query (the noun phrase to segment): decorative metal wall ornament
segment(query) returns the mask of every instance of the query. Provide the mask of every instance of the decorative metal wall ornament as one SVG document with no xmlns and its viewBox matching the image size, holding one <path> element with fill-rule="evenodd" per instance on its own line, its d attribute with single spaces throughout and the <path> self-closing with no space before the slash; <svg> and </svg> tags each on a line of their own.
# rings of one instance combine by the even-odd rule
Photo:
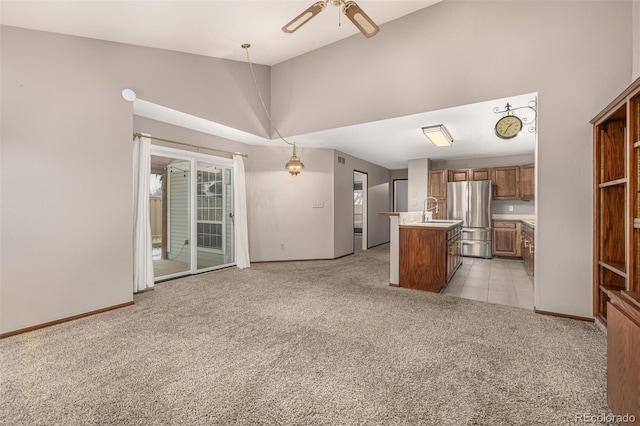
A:
<svg viewBox="0 0 640 426">
<path fill-rule="evenodd" d="M 513 108 L 508 102 L 503 110 L 496 106 L 493 111 L 497 114 L 502 114 L 502 116 L 497 122 L 495 127 L 496 135 L 504 139 L 510 139 L 516 136 L 526 126 L 529 133 L 534 133 L 536 130 L 535 124 L 537 116 L 537 112 L 536 110 L 537 104 L 536 100 L 530 100 L 527 105 Z M 516 115 L 515 111 L 519 111 L 525 114 Z"/>
</svg>

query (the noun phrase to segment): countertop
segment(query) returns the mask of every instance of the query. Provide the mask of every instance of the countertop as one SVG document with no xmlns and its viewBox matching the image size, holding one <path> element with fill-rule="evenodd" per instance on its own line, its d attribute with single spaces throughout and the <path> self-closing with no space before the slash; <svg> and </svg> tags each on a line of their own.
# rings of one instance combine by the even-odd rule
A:
<svg viewBox="0 0 640 426">
<path fill-rule="evenodd" d="M 511 214 L 493 214 L 492 217 L 493 220 L 516 221 L 520 221 L 532 227 L 535 227 L 535 215 Z"/>
<path fill-rule="evenodd" d="M 440 221 L 435 220 L 430 222 L 412 222 L 400 225 L 400 228 L 421 228 L 440 229 L 447 230 L 461 225 L 463 222 L 462 220 L 456 221 L 447 221 L 447 223 L 443 223 Z"/>
</svg>

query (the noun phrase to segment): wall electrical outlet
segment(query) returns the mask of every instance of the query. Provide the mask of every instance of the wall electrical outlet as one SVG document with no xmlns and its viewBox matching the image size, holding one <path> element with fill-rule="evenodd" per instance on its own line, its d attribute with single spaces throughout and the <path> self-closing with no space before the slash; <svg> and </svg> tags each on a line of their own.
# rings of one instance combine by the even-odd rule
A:
<svg viewBox="0 0 640 426">
<path fill-rule="evenodd" d="M 187 238 L 184 243 L 184 245 L 188 245 L 189 244 L 189 240 Z"/>
<path fill-rule="evenodd" d="M 508 207 L 508 211 L 511 212 L 513 212 L 514 208 L 513 205 L 509 205 Z"/>
</svg>

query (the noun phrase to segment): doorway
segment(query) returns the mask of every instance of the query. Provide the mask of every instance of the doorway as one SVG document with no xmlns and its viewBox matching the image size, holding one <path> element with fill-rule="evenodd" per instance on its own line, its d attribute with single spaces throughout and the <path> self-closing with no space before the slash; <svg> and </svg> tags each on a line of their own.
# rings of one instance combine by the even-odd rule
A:
<svg viewBox="0 0 640 426">
<path fill-rule="evenodd" d="M 393 181 L 394 207 L 394 212 L 408 212 L 408 179 L 397 179 Z"/>
<path fill-rule="evenodd" d="M 151 146 L 151 175 L 150 216 L 154 273 L 154 281 L 160 281 L 185 275 L 207 271 L 235 264 L 235 255 L 232 165 L 231 159 L 222 158 L 157 146 Z"/>
<path fill-rule="evenodd" d="M 353 240 L 354 252 L 368 249 L 367 234 L 367 212 L 368 180 L 368 175 L 364 172 L 354 171 L 353 178 L 353 233 L 354 237 Z"/>
</svg>

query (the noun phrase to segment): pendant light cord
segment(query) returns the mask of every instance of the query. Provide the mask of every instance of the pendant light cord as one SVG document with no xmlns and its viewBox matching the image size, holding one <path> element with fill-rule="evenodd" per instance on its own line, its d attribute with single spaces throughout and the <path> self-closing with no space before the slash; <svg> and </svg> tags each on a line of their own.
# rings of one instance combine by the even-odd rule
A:
<svg viewBox="0 0 640 426">
<path fill-rule="evenodd" d="M 295 142 L 293 143 L 288 141 L 282 136 L 277 128 L 274 124 L 271 116 L 267 108 L 262 95 L 260 88 L 258 84 L 253 65 L 250 59 L 249 50 L 250 44 L 245 43 L 240 46 L 245 49 L 246 53 L 247 59 L 255 87 L 256 87 L 257 93 L 260 100 L 265 113 L 269 121 L 271 126 L 281 140 L 290 145 L 294 146 L 294 156 L 295 154 Z"/>
</svg>

